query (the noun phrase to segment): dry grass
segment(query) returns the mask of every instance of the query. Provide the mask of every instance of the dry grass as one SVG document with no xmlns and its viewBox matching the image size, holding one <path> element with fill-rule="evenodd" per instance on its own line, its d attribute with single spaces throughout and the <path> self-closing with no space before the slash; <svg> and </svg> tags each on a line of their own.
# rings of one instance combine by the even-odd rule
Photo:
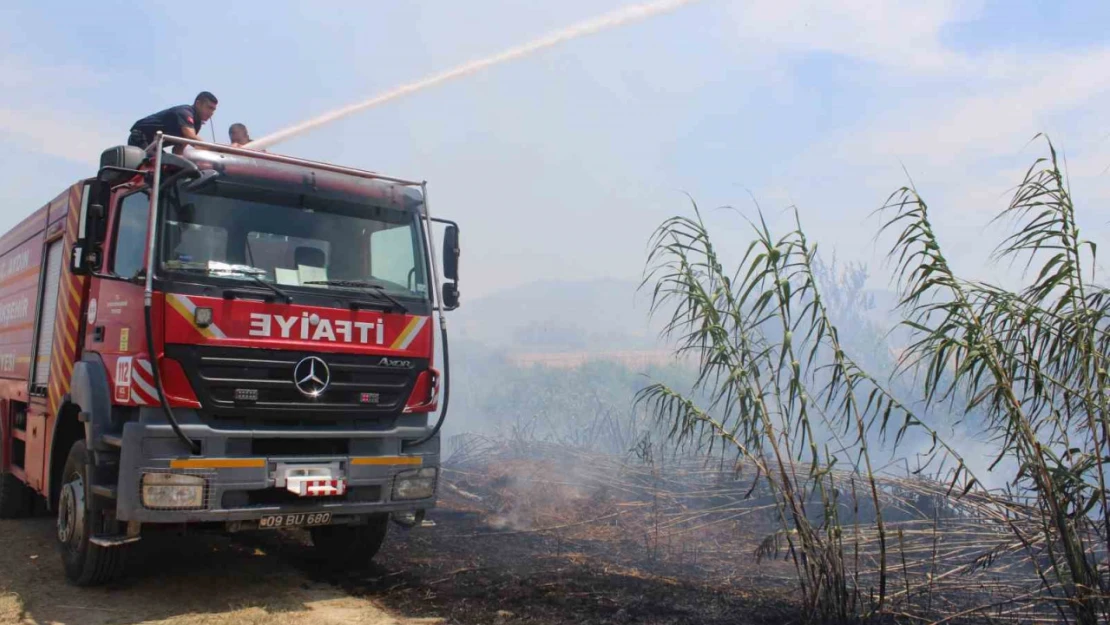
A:
<svg viewBox="0 0 1110 625">
<path fill-rule="evenodd" d="M 0 592 L 0 623 L 20 623 L 23 613 L 23 605 L 18 595 L 8 592 Z"/>
<path fill-rule="evenodd" d="M 743 476 L 755 473 L 751 464 L 722 464 L 719 459 L 691 457 L 646 460 L 594 453 L 559 444 L 463 436 L 453 439 L 444 494 L 453 505 L 481 513 L 490 530 L 454 535 L 458 539 L 534 534 L 555 538 L 553 557 L 599 559 L 661 579 L 702 583 L 715 587 L 791 587 L 797 584 L 776 519 L 773 497 L 765 485 L 752 486 Z M 1023 503 L 973 492 L 959 498 L 946 484 L 923 478 L 883 475 L 875 478 L 888 533 L 889 589 L 884 615 L 922 622 L 989 615 L 994 622 L 1053 622 L 1059 615 L 1043 600 L 1041 581 L 1024 545 L 1014 534 L 1035 535 L 1036 511 Z M 862 483 L 857 474 L 833 471 L 828 482 L 842 493 L 838 506 L 839 527 L 827 529 L 819 524 L 824 512 L 813 513 L 816 526 L 833 533 L 847 559 L 850 583 L 865 592 L 874 591 L 880 574 L 881 546 L 869 497 L 851 498 L 850 493 Z"/>
</svg>

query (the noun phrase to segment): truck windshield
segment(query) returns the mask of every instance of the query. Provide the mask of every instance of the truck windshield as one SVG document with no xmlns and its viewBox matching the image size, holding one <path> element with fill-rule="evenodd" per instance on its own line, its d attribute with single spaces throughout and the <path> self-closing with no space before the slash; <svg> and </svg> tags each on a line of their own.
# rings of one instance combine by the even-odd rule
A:
<svg viewBox="0 0 1110 625">
<path fill-rule="evenodd" d="M 281 193 L 230 181 L 220 181 L 191 192 L 180 186 L 168 190 L 163 196 L 160 250 L 162 271 L 197 273 L 271 283 L 282 289 L 292 288 L 376 291 L 386 297 L 427 299 L 427 285 L 420 222 L 416 212 L 333 199 L 320 199 L 308 194 Z"/>
</svg>

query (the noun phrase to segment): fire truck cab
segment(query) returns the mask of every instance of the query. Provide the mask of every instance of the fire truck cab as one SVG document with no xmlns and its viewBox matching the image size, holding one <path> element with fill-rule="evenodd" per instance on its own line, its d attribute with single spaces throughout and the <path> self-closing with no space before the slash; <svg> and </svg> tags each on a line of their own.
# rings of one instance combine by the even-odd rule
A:
<svg viewBox="0 0 1110 625">
<path fill-rule="evenodd" d="M 426 185 L 365 171 L 161 135 L 148 150 L 120 146 L 104 152 L 97 177 L 78 183 L 0 238 L 0 518 L 29 514 L 37 498 L 57 514 L 57 535 L 67 576 L 77 584 L 103 583 L 123 573 L 126 548 L 151 527 L 189 523 L 228 531 L 307 527 L 320 554 L 338 565 L 365 562 L 378 551 L 391 519 L 406 526 L 418 524 L 435 502 L 440 456 L 439 430 L 446 413 L 450 377 L 444 312 L 458 307 L 458 227 L 429 215 Z M 432 239 L 433 221 L 443 228 L 442 272 Z M 179 157 L 166 148 L 187 146 Z"/>
</svg>

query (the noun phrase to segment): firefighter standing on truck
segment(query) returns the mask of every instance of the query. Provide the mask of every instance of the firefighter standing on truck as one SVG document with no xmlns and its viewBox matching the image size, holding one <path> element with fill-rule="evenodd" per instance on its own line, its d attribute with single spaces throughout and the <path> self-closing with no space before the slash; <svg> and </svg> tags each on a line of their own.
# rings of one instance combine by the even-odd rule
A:
<svg viewBox="0 0 1110 625">
<path fill-rule="evenodd" d="M 246 148 L 252 141 L 247 128 L 243 123 L 234 123 L 229 128 L 229 138 L 233 147 Z M 266 152 L 268 150 L 262 149 L 258 151 Z"/>
<path fill-rule="evenodd" d="M 233 147 L 243 147 L 250 143 L 251 141 L 247 127 L 241 123 L 234 123 L 229 128 L 229 138 Z"/>
<path fill-rule="evenodd" d="M 196 140 L 200 139 L 199 132 L 203 124 L 212 117 L 217 107 L 218 100 L 211 92 L 205 91 L 197 95 L 192 105 L 182 105 L 169 108 L 140 119 L 131 128 L 128 145 L 140 147 L 144 149 L 154 141 L 155 134 L 160 131 L 164 134 Z M 184 146 L 177 146 L 174 151 L 178 153 L 183 151 Z"/>
</svg>

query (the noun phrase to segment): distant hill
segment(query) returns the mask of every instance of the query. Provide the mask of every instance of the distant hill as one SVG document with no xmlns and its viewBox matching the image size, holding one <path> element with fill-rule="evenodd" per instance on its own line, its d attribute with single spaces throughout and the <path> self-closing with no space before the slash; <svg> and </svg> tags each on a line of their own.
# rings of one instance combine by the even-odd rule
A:
<svg viewBox="0 0 1110 625">
<path fill-rule="evenodd" d="M 657 338 L 661 320 L 649 323 L 650 291 L 636 292 L 640 284 L 630 281 L 606 279 L 580 282 L 537 282 L 509 289 L 465 303 L 450 317 L 454 337 L 513 352 L 547 353 L 554 352 L 605 352 L 617 350 L 648 350 L 660 347 Z"/>
<path fill-rule="evenodd" d="M 545 364 L 551 366 L 569 366 L 585 360 L 601 359 L 632 363 L 659 362 L 668 351 L 658 336 L 669 315 L 663 311 L 650 319 L 651 288 L 640 290 L 638 282 L 612 279 L 590 281 L 542 281 L 511 288 L 483 297 L 466 301 L 450 318 L 453 339 L 483 351 L 498 352 L 518 364 Z M 847 339 L 859 338 L 867 343 L 882 340 L 882 334 L 898 322 L 892 311 L 897 296 L 889 291 L 866 289 L 859 294 L 867 301 L 850 307 L 855 313 L 833 310 L 833 319 Z"/>
</svg>

